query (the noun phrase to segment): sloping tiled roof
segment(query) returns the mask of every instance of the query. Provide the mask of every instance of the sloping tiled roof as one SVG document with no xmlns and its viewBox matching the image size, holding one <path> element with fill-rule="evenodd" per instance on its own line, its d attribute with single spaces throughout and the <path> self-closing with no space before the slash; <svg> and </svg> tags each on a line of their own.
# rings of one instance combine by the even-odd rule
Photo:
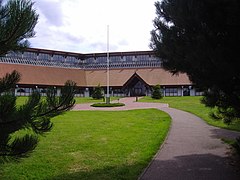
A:
<svg viewBox="0 0 240 180">
<path fill-rule="evenodd" d="M 21 73 L 22 77 L 19 84 L 40 85 L 48 85 L 61 86 L 68 80 L 72 80 L 76 82 L 78 86 L 87 87 L 97 86 L 99 83 L 102 87 L 107 85 L 107 70 L 87 70 L 68 68 L 61 68 L 41 66 L 24 65 L 0 63 L 0 77 L 2 77 L 6 74 L 16 70 Z M 149 85 L 154 85 L 158 84 L 163 85 L 191 85 L 191 82 L 186 74 L 181 74 L 173 76 L 172 74 L 166 71 L 161 68 L 154 68 L 132 69 L 110 69 L 110 86 L 122 86 L 136 73 Z"/>
<path fill-rule="evenodd" d="M 17 70 L 21 75 L 21 80 L 19 84 L 41 85 L 45 85 L 62 86 L 68 80 L 72 80 L 76 82 L 78 87 L 79 86 L 85 86 L 86 84 L 86 80 L 84 70 L 77 69 L 59 68 L 53 67 L 25 65 L 11 64 L 0 63 L 0 77 L 3 77 L 6 73 L 10 73 L 14 70 Z"/>
<path fill-rule="evenodd" d="M 110 86 L 123 86 L 134 73 L 136 73 L 149 85 L 154 85 L 158 84 L 163 85 L 190 85 L 192 84 L 189 79 L 187 75 L 185 74 L 174 75 L 174 76 L 170 73 L 166 71 L 161 68 L 145 68 L 143 69 L 114 69 L 110 70 Z M 99 84 L 102 86 L 106 86 L 107 82 L 107 71 L 105 70 L 86 70 L 86 78 L 87 86 L 91 87 L 92 86 L 96 86 Z"/>
</svg>

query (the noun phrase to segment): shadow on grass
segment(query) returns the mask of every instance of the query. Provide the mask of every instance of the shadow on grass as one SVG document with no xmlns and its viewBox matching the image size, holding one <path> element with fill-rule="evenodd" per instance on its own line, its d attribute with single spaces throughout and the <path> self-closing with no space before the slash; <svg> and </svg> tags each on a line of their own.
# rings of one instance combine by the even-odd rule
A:
<svg viewBox="0 0 240 180">
<path fill-rule="evenodd" d="M 169 160 L 154 160 L 150 167 L 147 171 L 141 178 L 141 180 L 160 180 L 158 179 L 165 180 L 205 180 L 240 180 L 240 173 L 236 166 L 229 165 L 231 164 L 230 158 L 218 156 L 211 154 L 193 154 L 191 155 L 181 156 L 177 156 L 173 159 Z"/>
<path fill-rule="evenodd" d="M 82 171 L 62 174 L 58 176 L 52 178 L 50 179 L 57 180 L 63 180 L 61 179 L 68 180 L 114 180 L 131 180 L 138 179 L 139 176 L 146 165 L 142 164 L 133 164 L 135 165 L 131 165 L 113 166 L 115 167 L 109 166 L 105 167 L 102 169 L 95 169 L 91 171 L 86 171 L 88 170 Z"/>
</svg>

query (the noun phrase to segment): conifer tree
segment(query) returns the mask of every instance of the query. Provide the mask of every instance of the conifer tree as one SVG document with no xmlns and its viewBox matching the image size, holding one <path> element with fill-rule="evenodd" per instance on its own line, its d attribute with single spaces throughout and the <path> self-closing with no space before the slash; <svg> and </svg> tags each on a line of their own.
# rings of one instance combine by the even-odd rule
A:
<svg viewBox="0 0 240 180">
<path fill-rule="evenodd" d="M 161 99 L 162 98 L 162 94 L 160 85 L 159 84 L 155 86 L 153 86 L 152 97 L 154 99 Z"/>
<path fill-rule="evenodd" d="M 176 0 L 163 0 L 155 3 L 157 16 L 154 21 L 155 28 L 152 32 L 151 46 L 161 60 L 164 68 L 174 74 L 181 73 L 187 73 L 191 81 L 200 88 L 206 90 L 203 101 L 207 106 L 219 109 L 215 117 L 218 117 L 229 123 L 240 118 L 240 60 L 239 48 L 240 34 L 240 1 L 238 0 Z"/>
<path fill-rule="evenodd" d="M 46 93 L 47 95 L 45 99 L 41 98 L 40 92 L 36 89 L 28 99 L 26 103 L 20 106 L 16 106 L 16 97 L 14 93 L 14 89 L 16 85 L 20 79 L 20 75 L 17 71 L 13 71 L 13 72 L 0 79 L 0 161 L 14 159 L 21 157 L 27 156 L 37 146 L 38 142 L 38 137 L 46 132 L 50 131 L 52 127 L 52 123 L 50 119 L 67 111 L 71 109 L 75 102 L 74 97 L 74 93 L 76 84 L 72 81 L 67 81 L 64 86 L 61 90 L 61 95 L 57 96 L 54 88 L 49 88 Z"/>
<path fill-rule="evenodd" d="M 34 37 L 35 33 L 34 28 L 37 23 L 38 19 L 39 16 L 33 8 L 34 3 L 29 0 L 10 0 L 8 1 L 4 4 L 2 0 L 0 0 L 0 55 L 4 55 L 10 51 L 18 51 L 22 50 L 30 45 L 28 41 L 28 39 Z"/>
<path fill-rule="evenodd" d="M 16 159 L 27 156 L 34 150 L 37 145 L 39 140 L 39 136 L 51 130 L 52 126 L 51 118 L 70 110 L 73 106 L 75 102 L 74 97 L 76 83 L 70 80 L 66 82 L 64 87 L 61 90 L 60 96 L 57 96 L 54 88 L 49 88 L 46 93 L 47 95 L 44 100 L 36 88 L 25 104 L 18 106 L 16 104 L 16 98 L 14 91 L 16 84 L 20 81 L 21 75 L 16 71 L 14 71 L 0 78 L 0 162 L 4 162 L 6 160 Z M 2 0 L 0 0 L 0 56 L 4 55 L 10 51 L 18 51 L 23 50 L 30 45 L 29 44 L 27 39 L 34 36 L 34 28 L 37 22 L 38 16 L 33 8 L 33 3 L 29 0 L 9 0 L 4 4 Z"/>
</svg>

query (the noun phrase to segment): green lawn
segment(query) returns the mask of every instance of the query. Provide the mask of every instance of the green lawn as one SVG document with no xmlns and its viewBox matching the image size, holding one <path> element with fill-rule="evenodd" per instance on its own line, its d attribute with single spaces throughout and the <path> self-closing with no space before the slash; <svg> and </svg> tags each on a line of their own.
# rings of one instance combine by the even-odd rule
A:
<svg viewBox="0 0 240 180">
<path fill-rule="evenodd" d="M 170 125 L 170 117 L 165 113 L 156 109 L 146 109 L 148 110 L 112 111 L 72 111 L 53 119 L 54 125 L 53 130 L 44 137 L 42 137 L 39 145 L 30 157 L 23 159 L 19 162 L 12 162 L 0 166 L 0 179 L 12 180 L 39 179 L 102 179 L 106 180 L 119 179 L 136 179 L 142 171 L 148 164 L 159 148 L 167 133 Z"/>
<path fill-rule="evenodd" d="M 98 99 L 100 100 L 94 99 L 91 97 L 76 97 L 75 100 L 76 100 L 76 104 L 89 103 L 99 103 L 97 102 L 102 103 L 103 101 L 103 99 Z M 111 101 L 120 99 L 122 97 L 110 97 L 110 99 Z"/>
<path fill-rule="evenodd" d="M 206 107 L 202 104 L 200 103 L 200 99 L 203 97 L 195 96 L 186 96 L 182 97 L 164 97 L 163 99 L 157 100 L 153 99 L 150 97 L 144 97 L 139 100 L 141 102 L 155 102 L 168 103 L 170 106 L 171 107 L 189 112 L 194 114 L 198 116 L 204 120 L 209 124 L 215 126 L 232 130 L 240 131 L 240 123 L 239 121 L 229 125 L 224 124 L 222 121 L 217 121 L 213 119 L 209 116 L 209 114 L 211 111 L 211 109 Z"/>
<path fill-rule="evenodd" d="M 22 96 L 21 97 L 17 97 L 16 105 L 17 104 L 18 105 L 22 105 L 26 102 L 27 98 L 28 97 Z"/>
<path fill-rule="evenodd" d="M 100 100 L 94 99 L 91 97 L 76 97 L 75 100 L 76 100 L 76 104 L 89 103 L 98 103 L 103 102 L 103 99 L 98 99 Z M 18 97 L 17 100 L 17 105 L 21 105 L 25 103 L 28 97 L 22 96 L 20 97 Z M 110 97 L 111 101 L 120 99 L 122 97 Z"/>
</svg>

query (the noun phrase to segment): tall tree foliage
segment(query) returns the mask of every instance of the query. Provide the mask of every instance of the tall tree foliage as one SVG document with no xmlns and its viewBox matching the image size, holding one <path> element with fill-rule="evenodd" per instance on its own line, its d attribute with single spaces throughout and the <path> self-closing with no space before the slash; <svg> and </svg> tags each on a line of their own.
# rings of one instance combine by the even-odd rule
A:
<svg viewBox="0 0 240 180">
<path fill-rule="evenodd" d="M 0 163 L 5 160 L 14 159 L 28 155 L 37 146 L 39 134 L 40 135 L 51 130 L 52 126 L 51 118 L 63 113 L 72 108 L 75 102 L 74 98 L 76 82 L 71 81 L 67 81 L 61 91 L 61 95 L 57 96 L 54 88 L 49 88 L 47 91 L 47 97 L 43 100 L 36 88 L 32 94 L 24 105 L 16 106 L 16 98 L 14 92 L 16 85 L 20 80 L 21 76 L 17 71 L 13 71 L 13 72 L 2 77 L 0 77 Z M 5 4 L 0 0 L 0 56 L 5 54 L 10 51 L 19 51 L 29 46 L 27 39 L 34 36 L 34 28 L 37 22 L 38 16 L 33 8 L 33 3 L 29 0 L 8 0 Z"/>
<path fill-rule="evenodd" d="M 72 81 L 67 81 L 64 86 L 61 90 L 61 95 L 56 97 L 56 92 L 54 88 L 49 88 L 46 93 L 47 95 L 45 99 L 42 99 L 40 94 L 36 88 L 25 104 L 20 106 L 16 106 L 16 97 L 14 94 L 14 88 L 20 79 L 20 75 L 17 71 L 13 71 L 13 72 L 0 79 L 0 161 L 10 159 L 15 159 L 20 157 L 27 156 L 35 148 L 38 143 L 38 135 L 44 134 L 46 132 L 50 131 L 52 127 L 52 123 L 50 119 L 67 111 L 72 108 L 75 102 L 74 97 L 75 88 L 76 84 Z"/>
<path fill-rule="evenodd" d="M 218 117 L 223 118 L 225 122 L 231 122 L 232 120 L 240 117 L 240 56 L 239 52 L 240 28 L 240 1 L 236 0 L 202 0 L 198 1 L 194 0 L 164 0 L 155 3 L 157 16 L 154 21 L 154 25 L 155 29 L 151 32 L 152 36 L 151 45 L 157 56 L 161 58 L 165 69 L 173 73 L 183 72 L 188 74 L 190 80 L 198 86 L 206 90 L 203 101 L 208 107 L 218 107 Z"/>
<path fill-rule="evenodd" d="M 0 0 L 0 55 L 5 54 L 9 51 L 12 51 L 21 50 L 29 46 L 28 38 L 31 38 L 35 36 L 34 28 L 37 23 L 38 19 L 38 15 L 34 9 L 33 10 L 33 5 L 34 3 L 29 0 L 10 0 L 8 1 L 4 4 L 2 0 Z"/>
</svg>

